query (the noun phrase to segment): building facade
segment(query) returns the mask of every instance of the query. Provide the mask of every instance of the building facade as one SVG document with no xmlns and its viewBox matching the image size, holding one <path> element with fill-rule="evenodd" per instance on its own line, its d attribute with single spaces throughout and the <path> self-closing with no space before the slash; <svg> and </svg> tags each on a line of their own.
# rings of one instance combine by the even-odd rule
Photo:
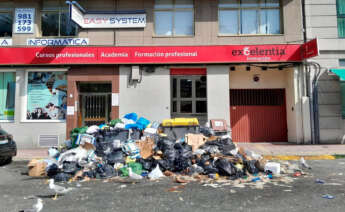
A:
<svg viewBox="0 0 345 212">
<path fill-rule="evenodd" d="M 320 1 L 305 0 L 305 11 L 306 37 L 308 40 L 317 37 L 318 39 L 320 56 L 308 60 L 311 62 L 317 62 L 320 66 L 320 77 L 318 83 L 318 100 L 320 143 L 344 143 L 345 127 L 344 117 L 342 114 L 345 109 L 341 106 L 345 104 L 343 100 L 344 91 L 342 89 L 341 79 L 331 70 L 340 70 L 341 72 L 345 65 L 344 60 L 345 62 L 345 33 L 345 15 L 345 1 L 341 0 L 318 0 Z"/>
<path fill-rule="evenodd" d="M 310 111 L 305 99 L 305 77 L 302 64 L 301 47 L 303 43 L 302 4 L 297 0 L 257 0 L 249 1 L 227 0 L 103 0 L 97 1 L 83 0 L 69 3 L 57 0 L 34 1 L 26 0 L 0 1 L 1 48 L 0 71 L 1 88 L 0 119 L 1 127 L 13 134 L 20 148 L 44 147 L 61 143 L 68 137 L 69 131 L 75 127 L 102 123 L 122 116 L 133 111 L 152 121 L 178 117 L 197 117 L 202 124 L 211 119 L 225 119 L 231 129 L 233 139 L 238 142 L 271 142 L 279 141 L 299 143 L 308 143 L 310 139 Z"/>
</svg>

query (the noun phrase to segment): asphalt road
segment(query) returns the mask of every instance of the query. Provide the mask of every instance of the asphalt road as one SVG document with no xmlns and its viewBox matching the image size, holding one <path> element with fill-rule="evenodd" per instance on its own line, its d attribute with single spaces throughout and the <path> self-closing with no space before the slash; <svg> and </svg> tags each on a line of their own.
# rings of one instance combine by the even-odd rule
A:
<svg viewBox="0 0 345 212">
<path fill-rule="evenodd" d="M 312 167 L 309 176 L 294 178 L 292 182 L 273 181 L 264 185 L 254 183 L 243 187 L 223 184 L 216 188 L 209 186 L 204 186 L 197 182 L 189 183 L 183 187 L 169 179 L 165 179 L 158 182 L 147 181 L 138 183 L 112 181 L 107 183 L 101 180 L 80 183 L 80 187 L 54 201 L 50 197 L 54 194 L 49 190 L 45 180 L 32 178 L 24 174 L 26 170 L 26 162 L 16 161 L 9 165 L 0 168 L 0 212 L 9 212 L 31 207 L 35 200 L 27 198 L 34 195 L 42 197 L 44 204 L 43 211 L 56 212 L 83 211 L 81 212 L 112 211 L 210 211 L 303 211 L 328 211 L 345 211 L 345 159 L 331 161 L 307 161 Z M 325 194 L 333 195 L 335 199 L 326 199 L 321 197 Z M 314 181 L 318 178 L 325 181 L 325 184 L 319 184 Z M 76 183 L 63 185 L 77 187 Z M 181 186 L 177 188 L 173 186 Z"/>
</svg>

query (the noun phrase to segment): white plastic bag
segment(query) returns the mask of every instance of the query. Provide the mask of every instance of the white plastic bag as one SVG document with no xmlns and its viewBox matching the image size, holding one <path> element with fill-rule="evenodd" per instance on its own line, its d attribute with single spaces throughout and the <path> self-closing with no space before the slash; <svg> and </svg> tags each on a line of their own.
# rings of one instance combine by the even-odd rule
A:
<svg viewBox="0 0 345 212">
<path fill-rule="evenodd" d="M 164 177 L 164 175 L 160 169 L 158 163 L 157 165 L 148 175 L 148 176 L 151 180 L 155 180 L 160 178 L 163 177 Z"/>
<path fill-rule="evenodd" d="M 94 126 L 90 126 L 87 130 L 86 133 L 89 134 L 93 134 L 99 131 L 100 128 L 96 125 L 92 125 Z"/>
</svg>

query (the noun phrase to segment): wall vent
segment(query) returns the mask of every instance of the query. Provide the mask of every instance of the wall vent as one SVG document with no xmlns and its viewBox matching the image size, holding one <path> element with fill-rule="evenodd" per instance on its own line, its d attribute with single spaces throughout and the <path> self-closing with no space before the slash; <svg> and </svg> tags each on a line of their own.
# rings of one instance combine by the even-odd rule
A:
<svg viewBox="0 0 345 212">
<path fill-rule="evenodd" d="M 56 147 L 58 146 L 59 136 L 57 135 L 39 135 L 39 146 L 42 147 Z"/>
</svg>

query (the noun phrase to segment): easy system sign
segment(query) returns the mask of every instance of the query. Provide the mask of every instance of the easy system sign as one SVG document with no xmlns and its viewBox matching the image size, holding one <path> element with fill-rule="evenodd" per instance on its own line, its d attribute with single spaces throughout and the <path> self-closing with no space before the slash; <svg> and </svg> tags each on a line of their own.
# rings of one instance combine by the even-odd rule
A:
<svg viewBox="0 0 345 212">
<path fill-rule="evenodd" d="M 104 14 L 95 12 L 86 12 L 78 3 L 74 2 L 69 2 L 70 8 L 70 15 L 71 19 L 82 28 L 144 28 L 146 25 L 146 15 L 143 11 L 135 12 L 116 12 Z"/>
</svg>

